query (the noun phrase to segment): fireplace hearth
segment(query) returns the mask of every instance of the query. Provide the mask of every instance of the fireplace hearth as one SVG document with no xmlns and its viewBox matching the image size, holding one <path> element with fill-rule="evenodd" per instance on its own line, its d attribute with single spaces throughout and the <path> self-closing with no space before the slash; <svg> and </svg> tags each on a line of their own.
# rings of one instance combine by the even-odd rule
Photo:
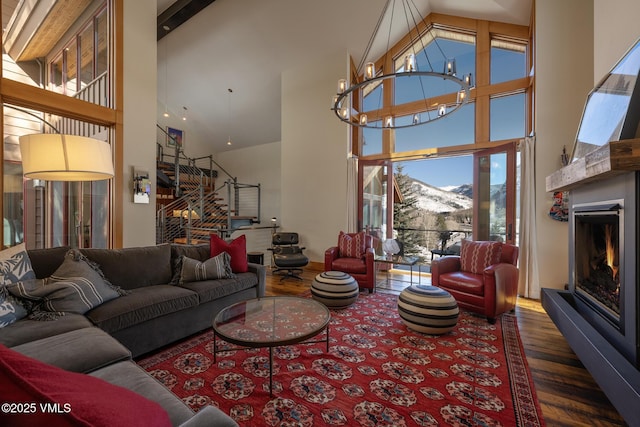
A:
<svg viewBox="0 0 640 427">
<path fill-rule="evenodd" d="M 640 305 L 640 250 L 638 250 L 640 229 L 640 172 L 619 172 L 589 181 L 588 185 L 572 185 L 570 197 L 569 232 L 569 282 L 567 290 L 542 289 L 542 305 L 574 351 L 619 412 L 629 425 L 640 425 L 640 413 L 637 409 L 640 404 L 640 317 L 637 310 Z"/>
<path fill-rule="evenodd" d="M 640 276 L 640 100 L 640 38 L 588 94 L 569 164 L 545 178 L 547 192 L 570 190 L 569 241 L 569 282 L 567 290 L 542 289 L 542 305 L 575 352 L 628 425 L 640 426 Z"/>
</svg>

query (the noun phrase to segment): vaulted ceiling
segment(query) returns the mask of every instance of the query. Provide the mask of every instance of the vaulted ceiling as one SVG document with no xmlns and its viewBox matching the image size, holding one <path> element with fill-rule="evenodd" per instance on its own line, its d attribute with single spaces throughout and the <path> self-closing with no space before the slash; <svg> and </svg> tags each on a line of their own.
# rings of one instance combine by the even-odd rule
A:
<svg viewBox="0 0 640 427">
<path fill-rule="evenodd" d="M 338 52 L 350 52 L 358 63 L 382 10 L 385 0 L 325 0 L 319 1 L 283 0 L 215 0 L 158 41 L 158 120 L 161 125 L 173 123 L 162 116 L 165 103 L 173 116 L 181 116 L 186 108 L 188 121 L 184 122 L 186 147 L 190 133 L 211 144 L 211 151 L 221 151 L 281 140 L 280 78 L 283 71 L 294 68 L 299 64 L 311 63 Z M 466 17 L 529 25 L 532 0 L 413 0 L 424 17 L 433 12 Z M 188 5 L 189 0 L 158 0 L 158 15 L 181 3 Z M 230 136 L 234 144 L 230 147 L 225 144 Z M 326 96 L 328 109 L 332 93 Z"/>
</svg>

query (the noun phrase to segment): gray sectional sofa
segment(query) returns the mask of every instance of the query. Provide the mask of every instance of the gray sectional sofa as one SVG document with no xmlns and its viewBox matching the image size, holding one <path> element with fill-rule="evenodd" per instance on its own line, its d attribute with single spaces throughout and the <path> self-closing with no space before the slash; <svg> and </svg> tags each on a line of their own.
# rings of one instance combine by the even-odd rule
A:
<svg viewBox="0 0 640 427">
<path fill-rule="evenodd" d="M 91 309 L 83 315 L 68 313 L 55 320 L 46 321 L 24 318 L 0 329 L 0 343 L 25 355 L 68 371 L 84 373 L 132 390 L 160 404 L 168 413 L 173 425 L 237 425 L 234 421 L 216 408 L 210 407 L 200 410 L 196 416 L 184 403 L 134 363 L 134 358 L 210 327 L 213 317 L 224 307 L 239 301 L 264 296 L 266 272 L 264 266 L 248 263 L 248 272 L 235 274 L 233 278 L 180 283 L 179 276 L 182 255 L 201 261 L 208 260 L 210 251 L 208 245 L 164 245 L 119 249 L 80 249 L 81 253 L 99 266 L 107 280 L 127 293 Z M 70 247 L 27 251 L 33 270 L 38 278 L 50 277 L 61 264 Z"/>
</svg>

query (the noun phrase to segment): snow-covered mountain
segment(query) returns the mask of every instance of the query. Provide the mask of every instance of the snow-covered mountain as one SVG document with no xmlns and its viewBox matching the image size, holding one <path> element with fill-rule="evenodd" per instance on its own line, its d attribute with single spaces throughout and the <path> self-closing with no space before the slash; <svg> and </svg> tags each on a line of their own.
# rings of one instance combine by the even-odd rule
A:
<svg viewBox="0 0 640 427">
<path fill-rule="evenodd" d="M 418 199 L 418 207 L 427 211 L 439 213 L 451 212 L 463 209 L 470 209 L 472 206 L 472 198 L 466 194 L 471 194 L 471 184 L 456 187 L 438 188 L 425 183 L 416 179 L 412 179 L 411 187 Z"/>
</svg>

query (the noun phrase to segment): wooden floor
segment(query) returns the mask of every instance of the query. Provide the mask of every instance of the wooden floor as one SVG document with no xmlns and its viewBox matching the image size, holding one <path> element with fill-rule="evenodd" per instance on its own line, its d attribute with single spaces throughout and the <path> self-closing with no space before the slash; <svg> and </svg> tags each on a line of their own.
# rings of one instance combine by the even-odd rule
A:
<svg viewBox="0 0 640 427">
<path fill-rule="evenodd" d="M 525 299 L 519 299 L 516 313 L 521 339 L 523 343 L 545 421 L 549 427 L 606 426 L 626 426 L 621 417 L 577 358 L 538 301 Z M 303 281 L 288 278 L 280 282 L 280 276 L 267 271 L 267 282 L 266 291 L 267 295 L 295 295 L 310 289 L 311 282 L 318 272 L 307 268 L 302 275 Z M 378 277 L 379 291 L 396 293 L 410 284 L 399 280 L 408 280 L 408 276 L 390 274 L 388 283 L 384 273 Z M 423 275 L 420 279 L 428 283 L 429 277 Z"/>
</svg>

